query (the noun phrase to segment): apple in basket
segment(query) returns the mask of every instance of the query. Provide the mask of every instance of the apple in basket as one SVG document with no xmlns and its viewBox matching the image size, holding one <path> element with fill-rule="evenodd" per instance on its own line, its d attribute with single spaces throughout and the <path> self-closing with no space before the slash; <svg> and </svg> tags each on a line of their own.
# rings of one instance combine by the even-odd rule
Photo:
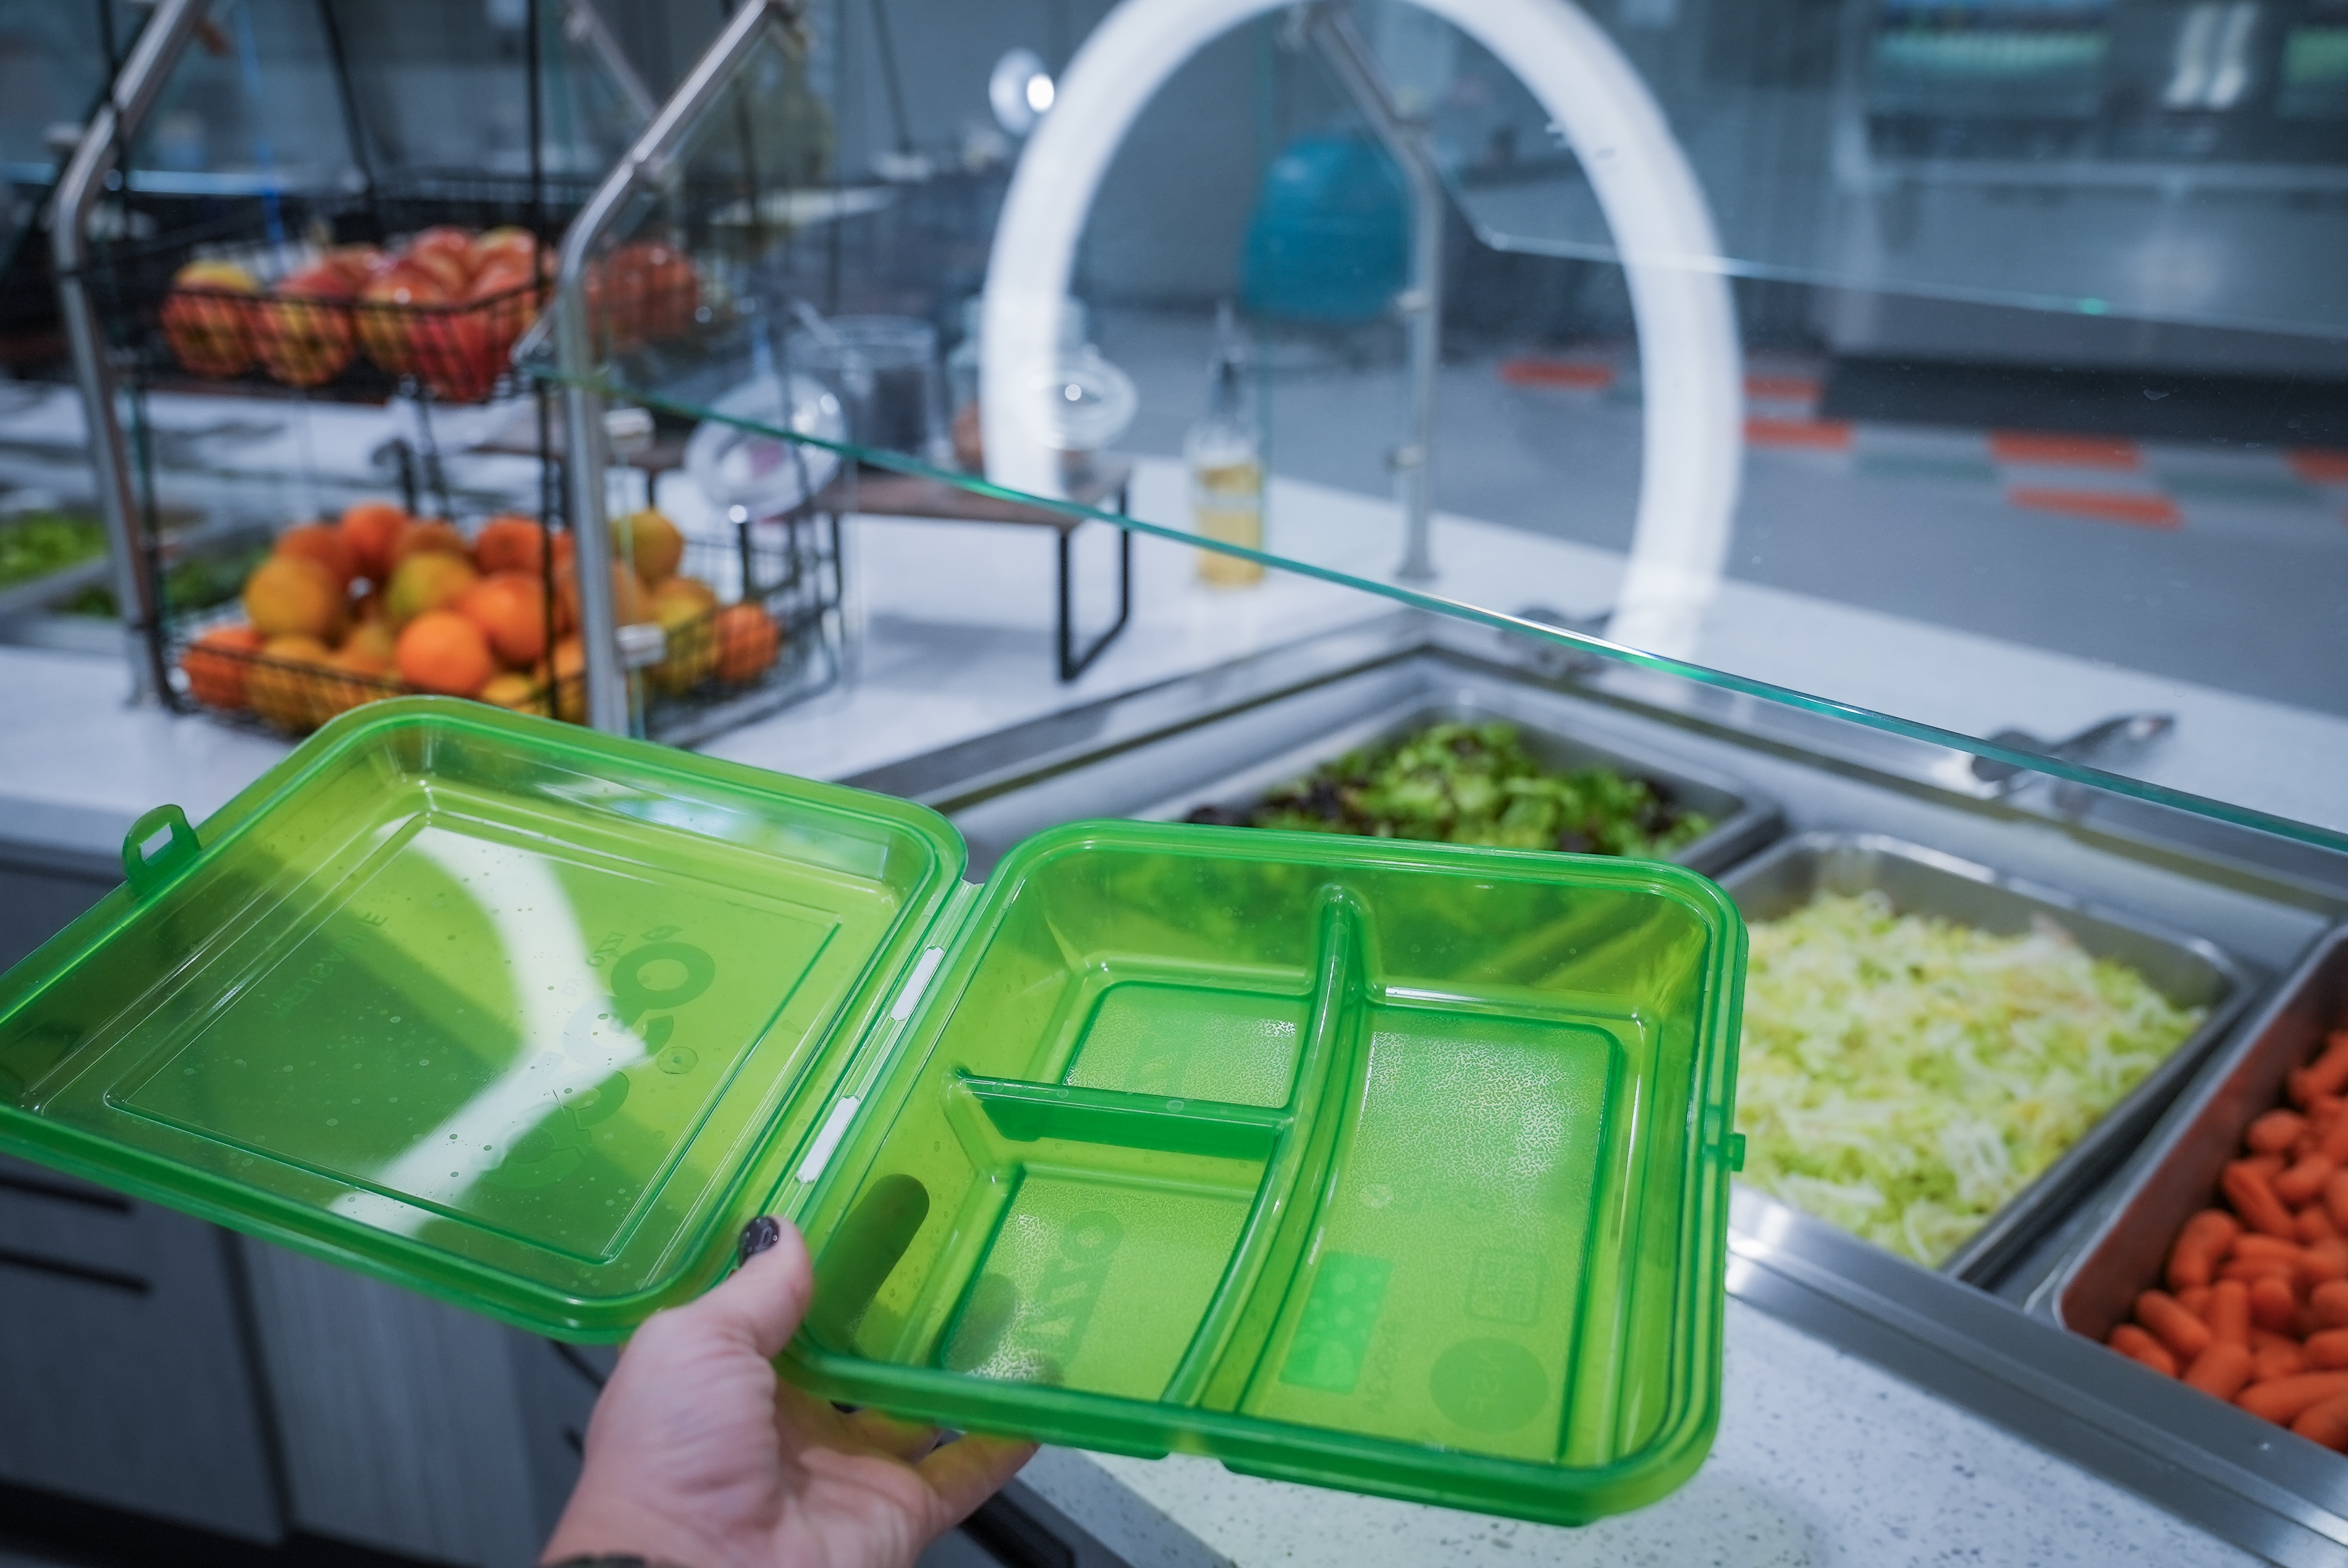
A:
<svg viewBox="0 0 2348 1568">
<path fill-rule="evenodd" d="M 426 229 L 414 236 L 402 253 L 405 261 L 429 271 L 440 280 L 444 291 L 452 298 L 461 298 L 471 281 L 474 267 L 473 239 L 469 232 L 448 224 Z"/>
<path fill-rule="evenodd" d="M 213 377 L 233 377 L 249 368 L 255 358 L 248 315 L 251 296 L 259 294 L 259 284 L 246 268 L 230 262 L 200 260 L 188 263 L 176 272 L 160 314 L 160 323 L 171 350 L 182 366 L 197 375 Z"/>
<path fill-rule="evenodd" d="M 357 335 L 367 357 L 380 368 L 397 377 L 416 373 L 439 335 L 437 306 L 448 304 L 449 293 L 434 272 L 403 258 L 389 261 L 370 278 L 361 292 L 357 314 Z"/>
<path fill-rule="evenodd" d="M 464 308 L 445 313 L 435 322 L 441 336 L 421 367 L 426 379 L 441 397 L 469 401 L 487 396 L 505 368 L 512 346 L 534 317 L 537 304 L 527 260 L 499 260 L 479 271 L 464 298 Z"/>
<path fill-rule="evenodd" d="M 322 260 L 290 275 L 275 284 L 269 300 L 256 307 L 256 345 L 262 363 L 276 379 L 304 388 L 322 385 L 342 372 L 353 357 L 355 344 L 349 303 L 355 291 L 344 270 Z"/>
<path fill-rule="evenodd" d="M 508 224 L 487 231 L 472 240 L 471 258 L 475 280 L 491 267 L 509 263 L 520 269 L 526 276 L 538 249 L 536 238 L 529 229 Z M 552 260 L 551 253 L 547 262 L 551 272 Z"/>
</svg>

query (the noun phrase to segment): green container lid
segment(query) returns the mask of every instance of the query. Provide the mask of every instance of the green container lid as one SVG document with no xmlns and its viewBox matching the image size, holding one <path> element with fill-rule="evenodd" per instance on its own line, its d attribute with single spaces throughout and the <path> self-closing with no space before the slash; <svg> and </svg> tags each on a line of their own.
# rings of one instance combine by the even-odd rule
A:
<svg viewBox="0 0 2348 1568">
<path fill-rule="evenodd" d="M 1699 1465 L 1717 1420 L 1732 1097 L 1745 931 L 1731 902 L 1702 877 L 1668 864 L 1170 824 L 1081 823 L 1028 840 L 976 889 L 952 826 L 925 809 L 463 703 L 414 698 L 363 707 L 327 727 L 198 830 L 167 807 L 133 830 L 123 887 L 0 980 L 0 1145 L 551 1336 L 612 1337 L 722 1274 L 740 1223 L 762 1211 L 795 1217 L 818 1257 L 816 1304 L 786 1358 L 798 1380 L 839 1398 L 957 1425 L 1135 1454 L 1201 1451 L 1248 1472 L 1567 1523 L 1641 1506 Z"/>
</svg>

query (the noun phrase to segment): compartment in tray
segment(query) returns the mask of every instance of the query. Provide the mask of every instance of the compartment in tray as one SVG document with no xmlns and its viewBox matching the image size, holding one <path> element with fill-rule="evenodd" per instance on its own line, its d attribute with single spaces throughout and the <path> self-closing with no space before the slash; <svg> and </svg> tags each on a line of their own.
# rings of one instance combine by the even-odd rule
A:
<svg viewBox="0 0 2348 1568">
<path fill-rule="evenodd" d="M 1532 1461 L 1598 1463 L 1635 1451 L 1665 1420 L 1690 1328 L 1661 1284 L 1689 1245 L 1693 1140 L 1718 1154 L 1723 1127 L 1695 1115 L 1700 1001 L 1718 940 L 1694 905 L 1663 895 L 1623 862 L 1509 856 L 1515 882 L 1468 859 L 1406 869 L 1368 841 L 1099 823 L 1064 830 L 1005 864 L 941 989 L 933 1034 L 909 1051 L 806 1223 L 820 1259 L 813 1335 L 823 1350 L 926 1367 Z M 1163 1006 L 1138 1049 L 1134 1018 Z"/>
<path fill-rule="evenodd" d="M 2103 1202 L 2092 1229 L 2058 1271 L 2031 1299 L 2030 1308 L 2099 1342 L 2128 1316 L 2137 1293 L 2159 1284 L 2168 1253 L 2183 1223 L 2195 1212 L 2220 1203 L 2218 1181 L 2225 1164 L 2241 1156 L 2243 1132 L 2254 1119 L 2283 1103 L 2285 1078 L 2320 1051 L 2329 1032 L 2348 1026 L 2348 926 L 2326 934 L 2262 1008 L 2230 1041 L 2137 1152 Z"/>
<path fill-rule="evenodd" d="M 1925 915 L 1998 935 L 2023 936 L 2043 921 L 2058 928 L 2089 956 L 2126 964 L 2171 1005 L 2205 1009 L 2201 1021 L 2178 1047 L 2108 1108 L 2080 1138 L 2004 1202 L 1941 1264 L 1944 1271 L 1976 1283 L 1991 1283 L 2020 1259 L 2120 1163 L 2250 1002 L 2250 978 L 2230 956 L 2209 942 L 1934 851 L 1879 834 L 1818 830 L 1785 840 L 1721 877 L 1722 884 L 1756 925 L 1791 914 L 1822 894 L 1881 893 L 1898 914 Z"/>
<path fill-rule="evenodd" d="M 1603 768 L 1646 785 L 1659 805 L 1676 816 L 1699 813 L 1712 823 L 1703 833 L 1661 857 L 1703 870 L 1715 871 L 1756 848 L 1776 830 L 1776 809 L 1734 781 L 1587 741 L 1526 717 L 1494 691 L 1423 704 L 1398 719 L 1385 713 L 1316 737 L 1222 779 L 1189 789 L 1135 813 L 1139 816 L 1247 825 L 1274 792 L 1350 752 L 1386 748 L 1440 725 L 1506 724 L 1517 731 L 1529 756 L 1547 771 L 1570 772 Z M 1588 851 L 1591 845 L 1564 846 Z"/>
</svg>

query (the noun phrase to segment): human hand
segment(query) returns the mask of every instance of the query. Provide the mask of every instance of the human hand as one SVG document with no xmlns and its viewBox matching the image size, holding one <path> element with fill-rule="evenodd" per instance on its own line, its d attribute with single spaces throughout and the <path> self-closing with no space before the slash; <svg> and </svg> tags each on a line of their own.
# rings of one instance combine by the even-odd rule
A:
<svg viewBox="0 0 2348 1568">
<path fill-rule="evenodd" d="M 632 1338 L 592 1414 L 580 1480 L 541 1560 L 620 1553 L 697 1568 L 908 1568 L 921 1551 L 999 1489 L 1034 1453 L 1034 1444 L 973 1435 L 940 1446 L 940 1432 L 866 1410 L 849 1414 L 782 1381 L 771 1362 L 798 1326 L 813 1293 L 812 1270 L 802 1237 L 790 1225 L 761 1217 L 744 1231 L 742 1268 L 696 1302 L 652 1316 Z"/>
</svg>

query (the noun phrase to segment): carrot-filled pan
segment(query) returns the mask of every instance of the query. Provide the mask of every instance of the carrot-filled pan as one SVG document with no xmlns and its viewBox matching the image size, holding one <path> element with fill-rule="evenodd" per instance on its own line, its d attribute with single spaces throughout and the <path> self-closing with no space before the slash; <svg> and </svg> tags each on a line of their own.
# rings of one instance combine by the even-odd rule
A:
<svg viewBox="0 0 2348 1568">
<path fill-rule="evenodd" d="M 2075 1331 L 2102 1340 L 2117 1352 L 2334 1450 L 2348 1451 L 2348 926 L 2329 933 L 2165 1120 L 2121 1178 L 2090 1240 L 2034 1304 Z"/>
</svg>

